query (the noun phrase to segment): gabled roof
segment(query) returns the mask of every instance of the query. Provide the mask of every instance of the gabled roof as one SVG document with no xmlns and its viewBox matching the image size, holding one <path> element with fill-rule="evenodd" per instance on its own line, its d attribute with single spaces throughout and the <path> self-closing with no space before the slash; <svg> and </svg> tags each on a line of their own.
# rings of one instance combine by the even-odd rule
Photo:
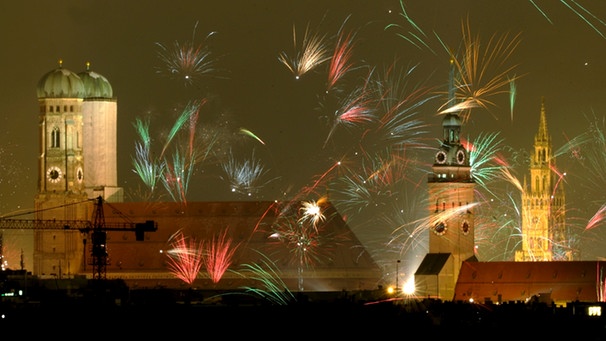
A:
<svg viewBox="0 0 606 341">
<path fill-rule="evenodd" d="M 425 257 L 415 273 L 415 276 L 428 275 L 435 275 L 439 274 L 446 263 L 448 259 L 451 255 L 450 253 L 428 253 Z"/>
<path fill-rule="evenodd" d="M 108 232 L 107 246 L 111 263 L 107 267 L 108 276 L 119 276 L 135 278 L 136 273 L 151 277 L 146 282 L 155 285 L 173 286 L 179 283 L 169 271 L 167 265 L 167 252 L 172 248 L 171 239 L 178 232 L 199 242 L 208 243 L 225 231 L 225 238 L 230 240 L 234 252 L 229 269 L 218 283 L 211 283 L 203 269 L 200 279 L 196 280 L 196 286 L 230 289 L 244 285 L 242 277 L 233 272 L 242 270 L 242 265 L 261 264 L 275 266 L 276 273 L 271 275 L 285 282 L 289 289 L 296 290 L 300 275 L 304 277 L 305 291 L 373 290 L 377 288 L 382 276 L 381 270 L 332 204 L 328 202 L 322 203 L 322 211 L 325 219 L 319 222 L 316 229 L 312 227 L 303 232 L 299 230 L 301 202 L 245 201 L 241 202 L 199 202 L 177 203 L 173 202 L 117 203 L 104 203 L 105 223 L 120 221 L 125 217 L 134 222 L 155 221 L 158 225 L 158 231 L 145 233 L 145 241 L 135 241 L 134 232 Z M 296 249 L 298 233 L 309 243 L 303 251 Z M 143 285 L 143 280 L 138 280 L 138 285 Z M 304 264 L 299 272 L 302 259 Z"/>
<path fill-rule="evenodd" d="M 587 301 L 596 302 L 603 301 L 605 263 L 598 261 L 554 261 L 550 262 L 463 262 L 455 290 L 455 300 L 467 300 L 472 299 L 482 302 L 488 300 L 495 302 L 520 301 L 525 301 L 534 297 L 546 296 L 548 301 L 559 302 Z"/>
</svg>

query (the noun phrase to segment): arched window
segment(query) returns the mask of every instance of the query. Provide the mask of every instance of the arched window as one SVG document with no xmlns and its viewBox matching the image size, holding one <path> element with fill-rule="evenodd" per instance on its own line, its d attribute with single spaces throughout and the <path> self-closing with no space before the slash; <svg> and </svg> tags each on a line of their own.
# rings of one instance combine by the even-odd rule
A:
<svg viewBox="0 0 606 341">
<path fill-rule="evenodd" d="M 59 148 L 60 146 L 60 133 L 59 128 L 55 127 L 52 132 L 51 135 L 51 148 Z"/>
</svg>

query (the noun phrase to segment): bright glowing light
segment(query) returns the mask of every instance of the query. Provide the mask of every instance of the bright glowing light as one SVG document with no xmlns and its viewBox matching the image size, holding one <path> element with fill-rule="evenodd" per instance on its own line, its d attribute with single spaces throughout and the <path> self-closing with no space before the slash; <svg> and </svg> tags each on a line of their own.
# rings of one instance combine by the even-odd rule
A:
<svg viewBox="0 0 606 341">
<path fill-rule="evenodd" d="M 405 295 L 413 295 L 415 292 L 415 285 L 414 278 L 410 278 L 410 279 L 406 281 L 404 285 L 402 290 Z"/>
</svg>

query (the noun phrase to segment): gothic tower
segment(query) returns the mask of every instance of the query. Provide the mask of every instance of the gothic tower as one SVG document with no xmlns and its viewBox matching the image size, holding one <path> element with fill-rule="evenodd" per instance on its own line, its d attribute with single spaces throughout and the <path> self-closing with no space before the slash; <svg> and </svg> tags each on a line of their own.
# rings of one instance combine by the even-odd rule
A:
<svg viewBox="0 0 606 341">
<path fill-rule="evenodd" d="M 531 154 L 530 161 L 530 184 L 524 179 L 522 198 L 522 249 L 517 251 L 515 257 L 515 261 L 537 261 L 572 260 L 573 255 L 568 246 L 569 239 L 565 221 L 565 198 L 562 178 L 557 171 L 555 161 L 552 154 L 552 147 L 551 138 L 548 132 L 544 99 L 542 98 L 539 122 L 539 127 L 534 139 L 534 149 Z"/>
<path fill-rule="evenodd" d="M 94 203 L 90 199 L 108 194 L 112 198 L 121 200 L 121 191 L 116 185 L 114 172 L 116 168 L 115 133 L 115 99 L 112 105 L 103 103 L 113 101 L 102 96 L 112 94 L 110 85 L 102 76 L 87 70 L 80 75 L 64 68 L 60 60 L 59 67 L 45 74 L 38 82 L 37 93 L 39 108 L 39 129 L 38 192 L 35 198 L 35 219 L 44 220 L 90 220 Z M 86 268 L 85 237 L 77 230 L 46 230 L 37 227 L 34 231 L 34 274 L 42 277 L 49 276 L 61 278 L 82 272 Z M 112 191 L 103 191 L 104 184 L 112 187 Z M 92 125 L 102 121 L 100 129 Z"/>
<path fill-rule="evenodd" d="M 429 211 L 428 227 L 429 231 L 429 252 L 420 265 L 415 275 L 415 289 L 420 295 L 451 299 L 454 294 L 454 290 L 462 262 L 475 259 L 474 230 L 473 212 L 475 183 L 472 178 L 468 152 L 460 140 L 462 122 L 456 110 L 453 67 L 451 67 L 448 108 L 442 122 L 442 133 L 441 144 L 437 150 L 431 172 L 428 177 Z"/>
</svg>

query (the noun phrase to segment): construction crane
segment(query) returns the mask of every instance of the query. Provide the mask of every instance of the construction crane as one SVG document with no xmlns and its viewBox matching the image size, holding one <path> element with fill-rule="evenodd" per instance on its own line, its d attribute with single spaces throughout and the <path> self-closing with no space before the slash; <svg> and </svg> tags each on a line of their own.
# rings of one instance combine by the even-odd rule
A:
<svg viewBox="0 0 606 341">
<path fill-rule="evenodd" d="M 152 232 L 157 231 L 157 223 L 153 221 L 149 220 L 142 223 L 126 222 L 106 222 L 103 210 L 103 198 L 100 196 L 95 199 L 95 205 L 92 220 L 58 220 L 22 219 L 0 218 L 0 229 L 23 229 L 46 230 L 76 230 L 86 234 L 91 234 L 91 241 L 92 245 L 91 250 L 93 274 L 93 279 L 106 279 L 106 272 L 108 261 L 108 254 L 106 244 L 106 235 L 108 231 L 131 231 L 135 233 L 135 237 L 137 241 L 143 241 L 145 232 Z"/>
</svg>

